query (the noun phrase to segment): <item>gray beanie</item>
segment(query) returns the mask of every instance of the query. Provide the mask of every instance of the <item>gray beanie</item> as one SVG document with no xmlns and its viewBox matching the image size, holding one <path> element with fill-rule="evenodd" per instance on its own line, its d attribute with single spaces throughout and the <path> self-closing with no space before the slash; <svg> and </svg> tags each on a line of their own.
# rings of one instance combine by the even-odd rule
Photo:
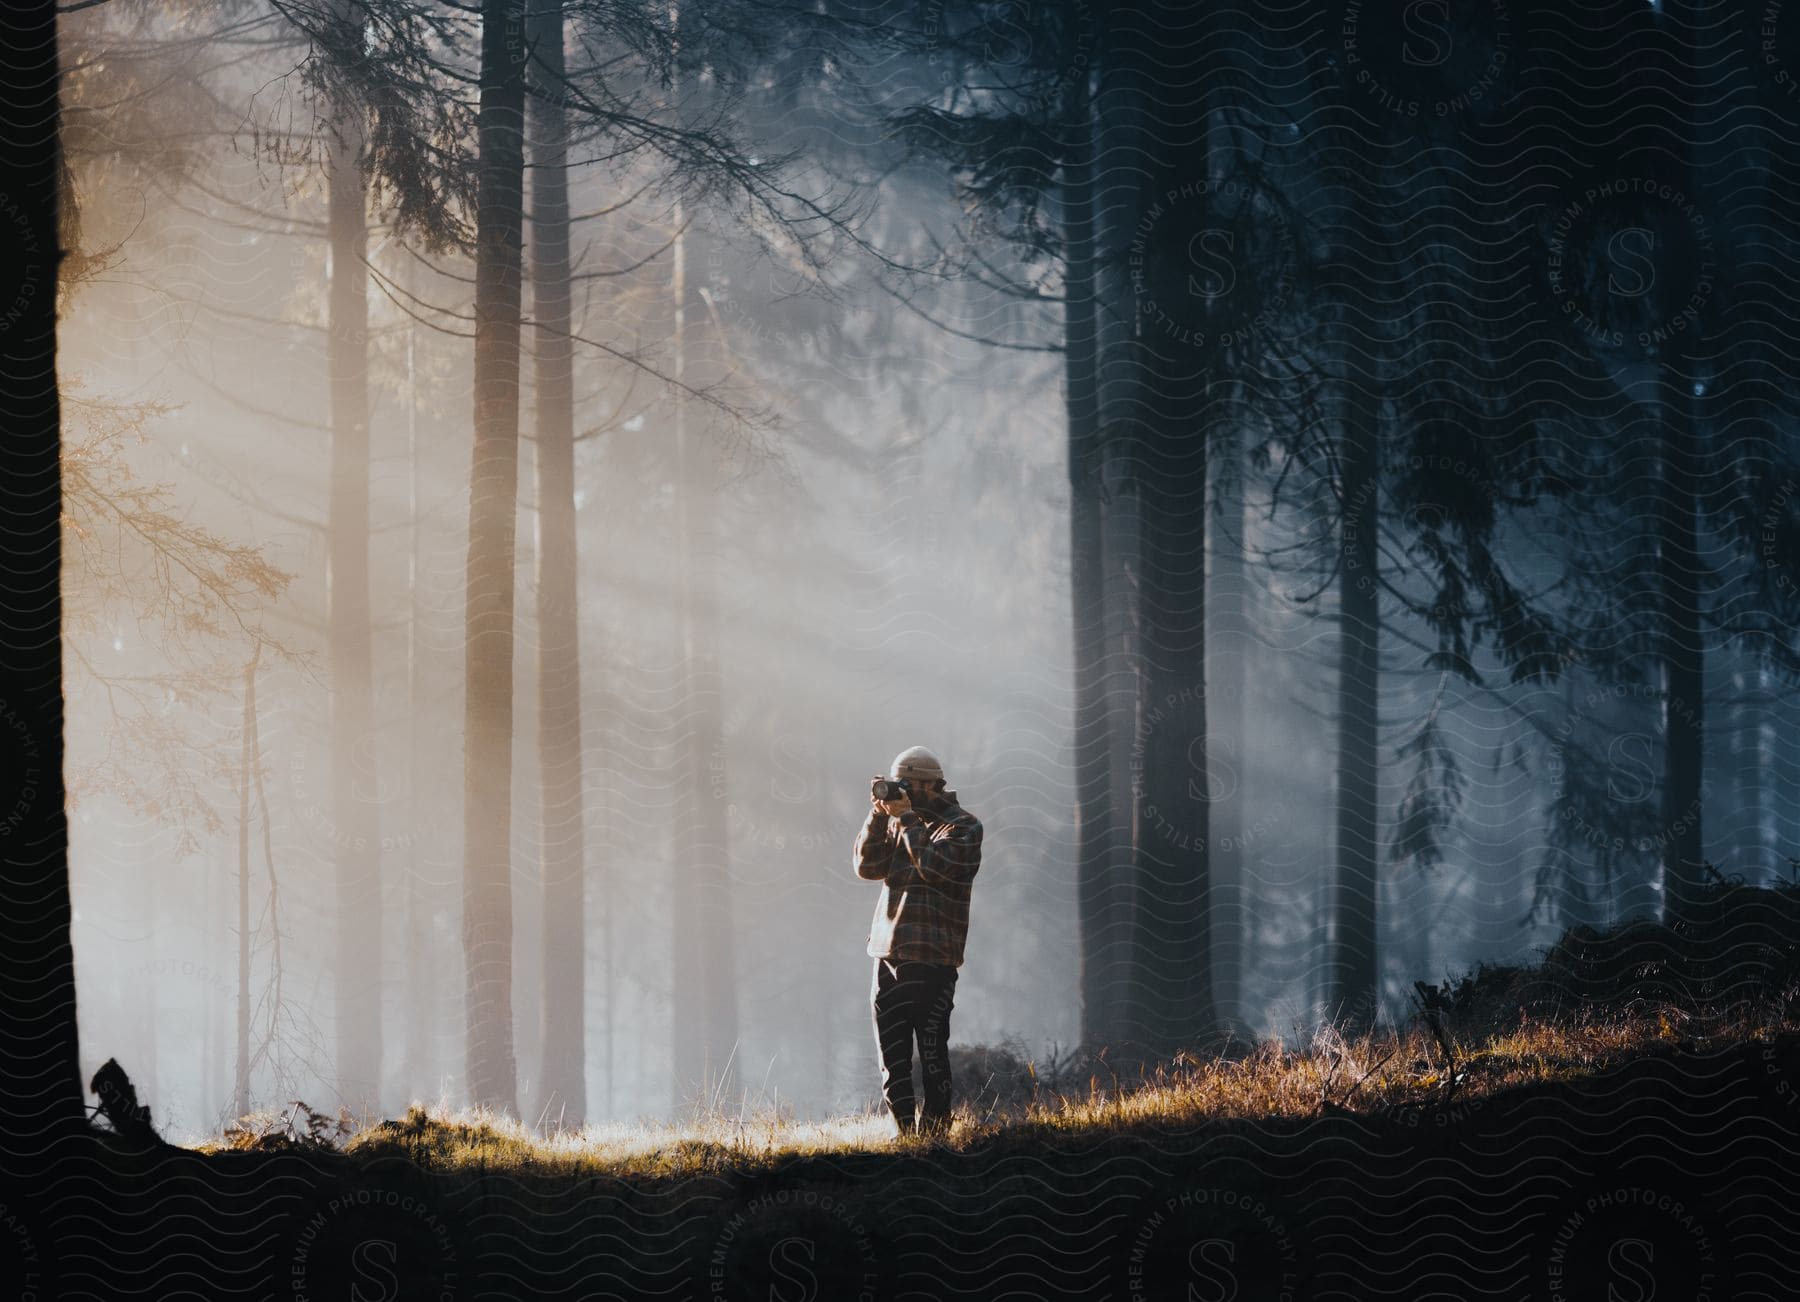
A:
<svg viewBox="0 0 1800 1302">
<path fill-rule="evenodd" d="M 891 779 L 935 780 L 941 782 L 944 778 L 943 769 L 937 757 L 925 747 L 915 746 L 902 751 L 892 762 L 889 773 Z"/>
</svg>

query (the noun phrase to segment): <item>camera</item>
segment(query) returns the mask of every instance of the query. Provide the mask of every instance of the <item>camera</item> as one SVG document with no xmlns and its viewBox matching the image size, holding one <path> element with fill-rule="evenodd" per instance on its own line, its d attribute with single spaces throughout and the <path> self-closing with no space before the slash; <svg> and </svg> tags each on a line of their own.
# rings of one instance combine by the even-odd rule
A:
<svg viewBox="0 0 1800 1302">
<path fill-rule="evenodd" d="M 906 797 L 910 798 L 911 789 L 907 779 L 889 779 L 877 777 L 872 782 L 872 795 L 875 800 L 890 801 Z"/>
</svg>

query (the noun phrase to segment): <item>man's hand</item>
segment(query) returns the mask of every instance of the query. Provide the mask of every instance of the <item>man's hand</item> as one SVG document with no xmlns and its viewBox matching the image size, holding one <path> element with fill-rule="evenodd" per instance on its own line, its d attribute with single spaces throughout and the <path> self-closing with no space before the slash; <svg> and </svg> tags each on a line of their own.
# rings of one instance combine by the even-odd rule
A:
<svg viewBox="0 0 1800 1302">
<path fill-rule="evenodd" d="M 899 799 L 888 801 L 878 800 L 871 796 L 872 805 L 885 815 L 891 818 L 895 818 L 912 809 L 910 797 L 903 794 Z"/>
</svg>

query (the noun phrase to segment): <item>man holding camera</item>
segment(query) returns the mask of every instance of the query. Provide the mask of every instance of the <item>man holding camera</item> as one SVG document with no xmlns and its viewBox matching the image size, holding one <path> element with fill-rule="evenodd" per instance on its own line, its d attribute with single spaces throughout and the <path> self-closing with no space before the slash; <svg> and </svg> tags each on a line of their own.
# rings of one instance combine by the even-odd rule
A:
<svg viewBox="0 0 1800 1302">
<path fill-rule="evenodd" d="M 912 747 L 895 758 L 887 778 L 873 779 L 870 812 L 854 844 L 857 877 L 884 883 L 868 936 L 867 953 L 875 959 L 871 998 L 884 1095 L 901 1135 L 948 1132 L 952 1086 L 947 1037 L 958 970 L 963 961 L 973 879 L 979 867 L 983 830 L 979 821 L 958 805 L 955 792 L 947 790 L 940 761 L 924 747 Z M 923 1069 L 923 1104 L 915 1122 L 912 1060 L 915 1037 Z"/>
</svg>

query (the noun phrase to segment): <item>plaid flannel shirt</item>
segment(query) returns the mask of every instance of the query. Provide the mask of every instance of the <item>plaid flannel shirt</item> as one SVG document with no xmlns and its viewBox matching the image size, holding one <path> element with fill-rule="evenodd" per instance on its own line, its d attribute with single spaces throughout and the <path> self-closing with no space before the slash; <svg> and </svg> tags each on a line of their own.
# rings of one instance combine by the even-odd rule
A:
<svg viewBox="0 0 1800 1302">
<path fill-rule="evenodd" d="M 884 882 L 869 931 L 866 953 L 898 962 L 920 961 L 960 967 L 964 957 L 972 882 L 979 868 L 983 829 L 980 821 L 957 804 L 954 791 L 944 791 L 930 807 L 913 810 L 895 820 L 872 808 L 855 842 L 855 867 L 859 879 Z"/>
</svg>

